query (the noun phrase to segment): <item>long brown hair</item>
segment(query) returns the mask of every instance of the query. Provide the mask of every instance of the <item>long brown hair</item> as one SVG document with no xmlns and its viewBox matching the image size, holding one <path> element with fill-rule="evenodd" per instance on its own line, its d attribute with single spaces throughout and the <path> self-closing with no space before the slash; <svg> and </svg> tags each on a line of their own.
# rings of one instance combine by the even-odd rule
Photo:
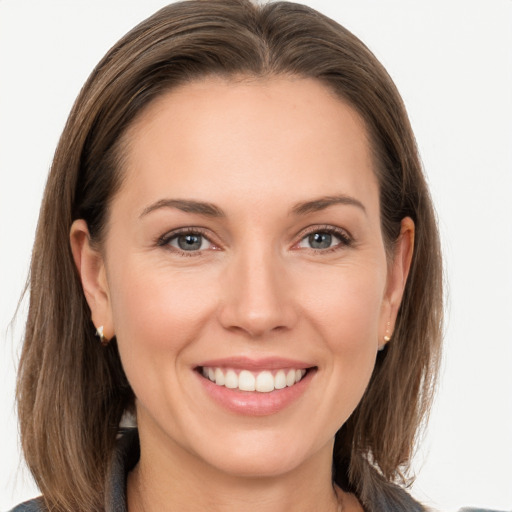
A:
<svg viewBox="0 0 512 512">
<path fill-rule="evenodd" d="M 308 7 L 283 1 L 259 6 L 248 0 L 192 0 L 169 5 L 133 29 L 109 51 L 88 79 L 74 105 L 58 145 L 44 195 L 31 263 L 29 312 L 19 371 L 17 392 L 22 444 L 25 456 L 49 510 L 90 512 L 103 509 L 106 475 L 122 412 L 133 407 L 134 396 L 123 372 L 115 340 L 105 349 L 98 342 L 69 246 L 69 230 L 74 219 L 85 218 L 94 242 L 101 244 L 111 201 L 122 181 L 123 148 L 122 137 L 135 118 L 157 97 L 180 84 L 205 76 L 263 76 L 286 75 L 318 79 L 356 109 L 365 122 L 370 137 L 380 189 L 382 231 L 389 253 L 398 235 L 402 218 L 410 216 L 416 225 L 414 256 L 392 342 L 378 357 L 372 379 L 358 407 L 336 436 L 333 464 L 334 479 L 345 489 L 355 491 L 364 505 L 371 506 L 384 496 L 396 496 L 394 482 L 403 483 L 420 425 L 429 409 L 439 364 L 442 317 L 442 272 L 438 233 L 433 208 L 406 111 L 392 80 L 368 48 L 345 28 Z"/>
</svg>

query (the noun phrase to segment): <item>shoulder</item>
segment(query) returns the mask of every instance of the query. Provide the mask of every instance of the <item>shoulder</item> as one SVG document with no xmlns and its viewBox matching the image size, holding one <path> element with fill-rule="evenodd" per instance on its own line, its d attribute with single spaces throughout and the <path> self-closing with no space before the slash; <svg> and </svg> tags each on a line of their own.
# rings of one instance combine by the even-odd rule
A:
<svg viewBox="0 0 512 512">
<path fill-rule="evenodd" d="M 10 512 L 41 512 L 45 511 L 43 499 L 40 497 L 25 502 L 20 504 L 13 508 Z"/>
<path fill-rule="evenodd" d="M 140 455 L 138 431 L 134 428 L 120 430 L 113 455 L 106 484 L 106 510 L 112 512 L 126 512 L 126 478 L 129 471 L 134 467 L 138 460 Z M 47 512 L 42 496 L 19 504 L 8 512 Z"/>
<path fill-rule="evenodd" d="M 476 508 L 468 507 L 467 507 L 460 509 L 459 512 L 500 512 L 500 511 L 488 509 Z"/>
<path fill-rule="evenodd" d="M 361 500 L 365 512 L 427 512 L 426 508 L 412 497 L 403 487 L 389 482 L 381 482 L 377 485 L 366 495 L 366 499 Z"/>
</svg>

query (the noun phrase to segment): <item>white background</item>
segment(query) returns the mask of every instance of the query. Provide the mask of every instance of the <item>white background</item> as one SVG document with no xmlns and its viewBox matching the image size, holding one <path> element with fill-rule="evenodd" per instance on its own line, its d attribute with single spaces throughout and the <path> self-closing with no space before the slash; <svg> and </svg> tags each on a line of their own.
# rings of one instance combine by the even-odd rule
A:
<svg viewBox="0 0 512 512">
<path fill-rule="evenodd" d="M 448 284 L 446 347 L 442 381 L 427 435 L 413 466 L 418 477 L 412 493 L 438 509 L 450 512 L 466 504 L 511 511 L 512 503 L 512 0 L 310 0 L 306 3 L 339 21 L 366 42 L 393 76 L 407 104 L 440 219 Z M 23 310 L 16 325 L 9 325 L 25 280 L 42 191 L 53 152 L 74 98 L 94 65 L 122 34 L 164 4 L 166 0 L 0 0 L 0 457 L 0 510 L 4 510 L 38 493 L 20 460 L 13 397 L 16 365 L 24 319 Z"/>
</svg>

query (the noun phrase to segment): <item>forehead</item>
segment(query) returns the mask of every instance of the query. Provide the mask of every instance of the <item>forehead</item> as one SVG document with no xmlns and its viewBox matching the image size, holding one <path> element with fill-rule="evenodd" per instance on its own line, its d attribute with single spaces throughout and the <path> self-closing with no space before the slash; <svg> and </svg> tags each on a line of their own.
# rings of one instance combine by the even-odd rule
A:
<svg viewBox="0 0 512 512">
<path fill-rule="evenodd" d="M 175 195 L 216 194 L 221 198 L 223 189 L 230 200 L 235 193 L 244 196 L 282 196 L 285 187 L 287 196 L 300 200 L 312 195 L 325 195 L 331 192 L 361 194 L 377 187 L 366 128 L 356 111 L 320 82 L 312 79 L 285 77 L 268 79 L 253 79 L 233 80 L 210 78 L 186 84 L 168 92 L 150 104 L 128 130 L 125 159 L 125 188 L 149 200 L 164 187 Z"/>
</svg>

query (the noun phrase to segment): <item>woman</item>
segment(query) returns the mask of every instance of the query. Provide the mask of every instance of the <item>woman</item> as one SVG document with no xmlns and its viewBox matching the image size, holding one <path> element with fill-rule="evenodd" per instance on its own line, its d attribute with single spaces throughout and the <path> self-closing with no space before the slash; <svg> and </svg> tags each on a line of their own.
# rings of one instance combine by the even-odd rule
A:
<svg viewBox="0 0 512 512">
<path fill-rule="evenodd" d="M 402 489 L 417 430 L 429 407 L 439 359 L 442 308 L 441 265 L 436 223 L 406 112 L 391 79 L 367 48 L 343 27 L 306 7 L 281 2 L 258 7 L 246 0 L 187 1 L 166 7 L 131 31 L 99 63 L 79 95 L 58 146 L 43 201 L 32 261 L 29 318 L 20 366 L 18 395 L 22 442 L 27 461 L 44 498 L 20 506 L 19 510 L 241 510 L 349 511 L 424 510 Z M 124 413 L 136 414 L 137 430 L 120 431 L 119 424 Z"/>
</svg>

